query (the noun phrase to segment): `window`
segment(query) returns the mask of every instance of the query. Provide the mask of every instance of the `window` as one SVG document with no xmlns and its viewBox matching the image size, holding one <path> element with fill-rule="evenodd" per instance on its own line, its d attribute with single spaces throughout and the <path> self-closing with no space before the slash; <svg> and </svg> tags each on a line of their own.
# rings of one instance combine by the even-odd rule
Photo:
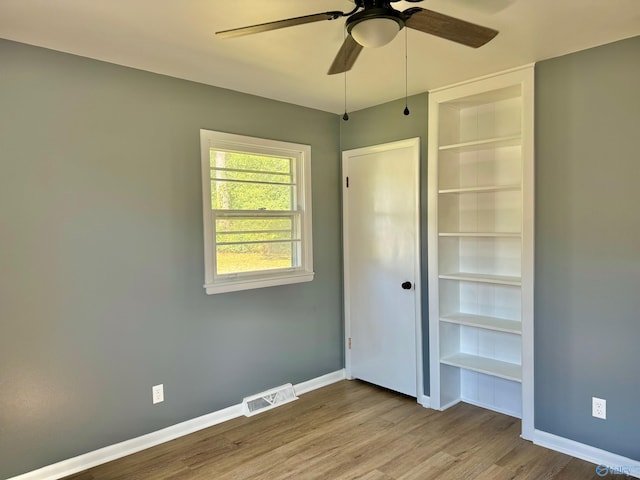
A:
<svg viewBox="0 0 640 480">
<path fill-rule="evenodd" d="M 205 259 L 205 290 L 210 294 L 309 281 L 313 280 L 311 217 L 310 146 L 205 130 L 201 130 Z"/>
</svg>

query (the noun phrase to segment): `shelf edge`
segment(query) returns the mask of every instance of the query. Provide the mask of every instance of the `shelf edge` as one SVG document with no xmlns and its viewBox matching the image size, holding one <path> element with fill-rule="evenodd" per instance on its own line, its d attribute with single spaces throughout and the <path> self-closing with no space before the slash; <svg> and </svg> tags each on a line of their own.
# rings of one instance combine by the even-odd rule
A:
<svg viewBox="0 0 640 480">
<path fill-rule="evenodd" d="M 521 184 L 510 184 L 506 185 L 492 185 L 484 186 L 472 187 L 450 188 L 437 190 L 439 194 L 471 193 L 486 193 L 493 192 L 512 191 L 516 191 L 521 190 Z"/>
<path fill-rule="evenodd" d="M 485 139 L 462 142 L 452 144 L 438 145 L 438 151 L 450 151 L 468 149 L 472 149 L 475 147 L 489 147 L 494 146 L 498 147 L 505 146 L 517 146 L 522 140 L 522 134 L 512 135 L 500 137 L 496 137 Z"/>
<path fill-rule="evenodd" d="M 454 355 L 449 357 L 441 358 L 440 363 L 454 367 L 476 372 L 520 383 L 522 382 L 521 371 L 519 376 L 512 375 L 495 371 L 488 368 L 484 368 L 477 366 L 470 365 L 463 360 L 456 359 Z M 485 360 L 489 360 L 498 364 L 508 365 L 508 368 L 518 367 L 522 368 L 519 365 L 493 359 L 465 354 L 469 357 L 482 359 Z"/>
<path fill-rule="evenodd" d="M 502 285 L 515 286 L 521 286 L 522 282 L 521 278 L 517 277 L 504 277 L 503 279 L 499 278 L 490 278 L 479 276 L 469 275 L 461 273 L 453 273 L 451 274 L 440 274 L 439 277 L 441 279 L 450 280 L 469 281 L 467 282 L 485 283 Z"/>
<path fill-rule="evenodd" d="M 495 317 L 485 317 L 479 316 L 476 318 L 495 318 L 495 320 L 506 322 L 512 322 L 516 325 L 520 325 L 520 328 L 501 327 L 496 325 L 484 324 L 480 321 L 477 322 L 454 318 L 456 316 L 441 316 L 440 321 L 442 322 L 459 325 L 494 331 L 521 336 L 522 334 L 521 323 L 516 321 L 512 321 Z"/>
</svg>

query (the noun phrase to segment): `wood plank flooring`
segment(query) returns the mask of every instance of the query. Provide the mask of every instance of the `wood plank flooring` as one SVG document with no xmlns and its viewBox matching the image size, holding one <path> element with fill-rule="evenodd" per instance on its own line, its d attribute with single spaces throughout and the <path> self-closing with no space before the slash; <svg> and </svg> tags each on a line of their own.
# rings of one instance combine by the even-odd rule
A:
<svg viewBox="0 0 640 480">
<path fill-rule="evenodd" d="M 519 438 L 520 420 L 466 404 L 460 404 L 444 412 L 422 408 L 413 399 L 358 381 L 343 381 L 303 395 L 296 401 L 250 418 L 239 418 L 68 477 L 67 480 L 302 480 L 310 479 L 409 480 L 455 480 L 468 479 L 491 480 L 571 480 L 598 480 L 594 465 L 535 445 Z"/>
</svg>

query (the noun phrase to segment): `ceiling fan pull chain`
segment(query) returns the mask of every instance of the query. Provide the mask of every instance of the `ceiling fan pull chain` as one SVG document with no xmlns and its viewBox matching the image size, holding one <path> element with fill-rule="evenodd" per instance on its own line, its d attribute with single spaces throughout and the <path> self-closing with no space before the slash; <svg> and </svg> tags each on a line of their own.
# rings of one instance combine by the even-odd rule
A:
<svg viewBox="0 0 640 480">
<path fill-rule="evenodd" d="M 342 117 L 343 121 L 347 121 L 349 120 L 349 116 L 347 112 L 347 70 L 346 66 L 347 62 L 347 57 L 348 56 L 344 55 L 344 109 L 345 111 Z M 346 29 L 344 31 L 344 37 L 346 41 L 347 36 Z"/>
<path fill-rule="evenodd" d="M 345 69 L 344 76 L 344 110 L 345 110 L 343 115 L 342 118 L 345 122 L 349 120 L 349 116 L 347 112 L 347 72 Z"/>
<path fill-rule="evenodd" d="M 410 115 L 410 111 L 408 107 L 408 53 L 408 30 L 409 29 L 405 28 L 405 107 L 403 112 L 405 116 Z"/>
</svg>

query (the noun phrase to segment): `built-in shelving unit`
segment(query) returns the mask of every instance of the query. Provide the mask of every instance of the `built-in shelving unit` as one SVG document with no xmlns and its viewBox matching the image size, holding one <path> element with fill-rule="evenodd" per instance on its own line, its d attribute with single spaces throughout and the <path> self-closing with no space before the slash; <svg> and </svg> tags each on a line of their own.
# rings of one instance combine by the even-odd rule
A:
<svg viewBox="0 0 640 480">
<path fill-rule="evenodd" d="M 523 438 L 531 438 L 533 434 L 533 67 L 526 67 L 429 93 L 429 279 L 431 403 L 434 408 L 445 409 L 461 400 L 522 418 Z"/>
</svg>

